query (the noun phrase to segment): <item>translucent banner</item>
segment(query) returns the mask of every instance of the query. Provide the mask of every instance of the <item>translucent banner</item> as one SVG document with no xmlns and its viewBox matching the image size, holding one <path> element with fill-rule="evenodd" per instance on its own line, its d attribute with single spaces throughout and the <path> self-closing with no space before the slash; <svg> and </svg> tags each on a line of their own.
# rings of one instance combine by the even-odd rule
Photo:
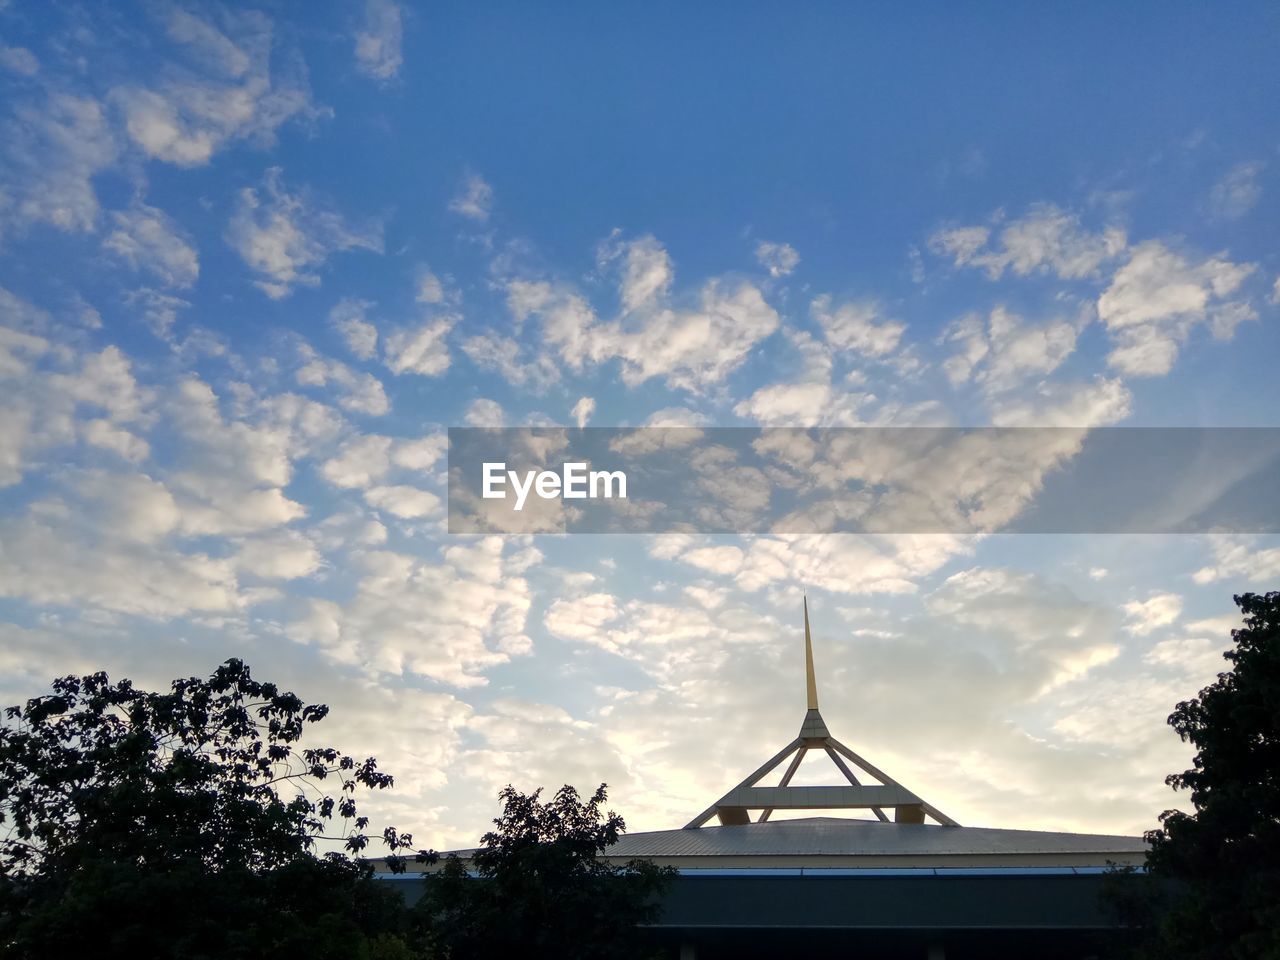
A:
<svg viewBox="0 0 1280 960">
<path fill-rule="evenodd" d="M 450 428 L 448 463 L 448 528 L 451 533 L 1190 533 L 1280 533 L 1280 428 Z"/>
</svg>

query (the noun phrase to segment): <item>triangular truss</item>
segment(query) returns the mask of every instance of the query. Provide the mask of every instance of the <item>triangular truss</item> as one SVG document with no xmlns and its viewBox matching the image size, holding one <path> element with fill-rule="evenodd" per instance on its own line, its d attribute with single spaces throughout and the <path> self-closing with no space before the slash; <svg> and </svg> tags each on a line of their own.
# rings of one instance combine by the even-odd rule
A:
<svg viewBox="0 0 1280 960">
<path fill-rule="evenodd" d="M 819 709 L 806 597 L 804 604 L 807 698 L 807 710 L 798 736 L 772 758 L 688 824 L 686 828 L 699 828 L 716 816 L 722 825 L 739 825 L 751 823 L 751 811 L 760 811 L 756 822 L 766 822 L 775 810 L 813 810 L 870 809 L 881 822 L 888 822 L 890 818 L 886 811 L 891 810 L 896 823 L 923 824 L 927 815 L 940 825 L 955 826 L 959 824 L 891 778 L 830 735 Z M 809 751 L 824 751 L 847 782 L 831 786 L 791 786 L 791 781 Z M 756 786 L 760 781 L 791 758 L 777 786 Z M 879 782 L 874 784 L 861 782 L 849 764 Z"/>
</svg>

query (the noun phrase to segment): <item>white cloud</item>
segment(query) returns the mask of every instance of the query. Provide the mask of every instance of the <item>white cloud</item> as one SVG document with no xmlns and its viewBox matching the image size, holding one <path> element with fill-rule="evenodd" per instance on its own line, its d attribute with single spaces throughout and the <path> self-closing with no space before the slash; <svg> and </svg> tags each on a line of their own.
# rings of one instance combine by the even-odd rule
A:
<svg viewBox="0 0 1280 960">
<path fill-rule="evenodd" d="M 4 415 L 0 422 L 0 489 L 18 483 L 24 475 L 29 448 L 35 445 L 31 437 L 31 430 L 33 415 L 30 408 L 5 405 L 0 410 Z"/>
<path fill-rule="evenodd" d="M 359 577 L 350 601 L 343 605 L 330 600 L 311 600 L 305 613 L 287 626 L 288 635 L 297 642 L 315 646 L 330 660 L 374 673 L 423 676 L 461 688 L 486 684 L 483 671 L 530 651 L 530 642 L 524 630 L 531 594 L 522 573 L 540 556 L 529 546 L 509 538 L 493 537 L 441 547 L 438 557 L 423 559 L 389 551 L 369 551 L 356 560 Z"/>
<path fill-rule="evenodd" d="M 184 553 L 144 543 L 133 543 L 80 533 L 67 515 L 47 512 L 43 515 L 12 516 L 0 521 L 0 595 L 22 598 L 34 604 L 54 607 L 73 606 L 163 620 L 195 611 L 224 612 L 237 610 L 245 602 L 239 593 L 233 562 L 198 553 Z"/>
<path fill-rule="evenodd" d="M 171 343 L 175 343 L 173 331 L 180 313 L 191 306 L 190 301 L 149 287 L 141 287 L 126 294 L 125 301 L 129 306 L 137 309 L 142 319 L 155 335 L 161 339 Z"/>
<path fill-rule="evenodd" d="M 114 420 L 122 422 L 136 421 L 143 417 L 153 398 L 151 392 L 139 384 L 133 375 L 131 362 L 127 356 L 115 346 L 108 346 L 98 353 L 84 353 L 79 359 L 79 369 L 68 374 L 59 373 L 50 375 L 49 383 L 65 396 L 78 404 L 105 411 Z"/>
<path fill-rule="evenodd" d="M 1184 626 L 1187 631 L 1198 634 L 1209 634 L 1228 639 L 1232 630 L 1240 627 L 1242 619 L 1239 611 L 1189 622 Z"/>
<path fill-rule="evenodd" d="M 943 369 L 954 386 L 971 379 L 992 393 L 1010 390 L 1029 377 L 1046 375 L 1057 369 L 1075 349 L 1080 323 L 1063 320 L 1050 321 L 1042 325 L 1028 325 L 1004 307 L 995 307 L 985 321 L 976 314 L 968 315 L 950 325 L 944 336 L 946 341 L 960 344 L 960 351 L 944 362 Z"/>
<path fill-rule="evenodd" d="M 737 574 L 743 568 L 744 553 L 739 547 L 727 545 L 693 548 L 680 555 L 679 559 L 683 562 L 709 573 L 726 576 Z"/>
<path fill-rule="evenodd" d="M 338 405 L 348 411 L 375 416 L 380 416 L 390 411 L 390 403 L 381 382 L 371 374 L 357 372 L 341 362 L 324 358 L 305 345 L 300 348 L 304 364 L 297 370 L 295 377 L 298 383 L 306 386 L 323 387 L 331 385 L 339 389 Z"/>
<path fill-rule="evenodd" d="M 47 336 L 58 332 L 51 315 L 0 287 L 0 317 L 14 326 L 0 326 L 0 487 L 19 482 L 40 452 L 75 443 L 77 439 L 134 463 L 147 458 L 149 443 L 138 434 L 155 422 L 154 392 L 136 381 L 130 360 L 114 345 L 97 352 L 73 350 L 68 344 L 57 344 Z"/>
<path fill-rule="evenodd" d="M 97 418 L 82 422 L 80 430 L 82 439 L 92 446 L 112 451 L 125 460 L 131 462 L 139 462 L 147 459 L 150 453 L 150 445 L 144 439 L 104 418 Z"/>
<path fill-rule="evenodd" d="M 541 320 L 545 339 L 558 350 L 574 369 L 580 371 L 592 349 L 593 330 L 598 323 L 594 310 L 582 296 L 568 289 L 553 287 L 550 283 L 513 280 L 507 284 L 507 305 L 517 328 L 521 329 L 530 316 L 538 316 Z"/>
<path fill-rule="evenodd" d="M 1090 427 L 1111 425 L 1127 418 L 1132 411 L 1132 394 L 1121 380 L 1098 377 L 1089 382 L 1045 382 L 1028 394 L 1003 398 L 992 409 L 992 424 L 1001 427 Z"/>
<path fill-rule="evenodd" d="M 985 270 L 992 280 L 999 278 L 1007 269 L 1020 276 L 1038 272 L 1049 272 L 1063 279 L 1076 279 L 1095 276 L 1102 264 L 1121 253 L 1127 243 L 1124 231 L 1112 226 L 1097 234 L 1083 229 L 1077 216 L 1065 212 L 1048 203 L 1032 206 L 1026 217 L 1008 222 L 999 231 L 1000 248 L 990 245 L 991 230 L 983 226 L 945 228 L 937 231 L 929 239 L 929 248 L 937 255 L 949 257 L 956 266 L 969 266 Z"/>
<path fill-rule="evenodd" d="M 904 324 L 884 318 L 878 305 L 870 302 L 849 302 L 833 307 L 831 297 L 823 294 L 811 303 L 811 314 L 822 329 L 827 342 L 838 351 L 851 351 L 873 358 L 884 357 L 896 348 L 906 328 Z"/>
<path fill-rule="evenodd" d="M 403 519 L 413 519 L 425 517 L 439 512 L 441 504 L 440 498 L 431 492 L 407 485 L 373 486 L 365 491 L 364 498 L 369 505 Z"/>
<path fill-rule="evenodd" d="M 397 442 L 391 452 L 391 459 L 396 466 L 415 471 L 426 471 L 431 469 L 446 453 L 448 447 L 447 434 L 443 431 L 433 434 L 429 434 L 417 440 L 402 440 Z"/>
<path fill-rule="evenodd" d="M 545 340 L 559 352 L 563 360 L 575 371 L 581 371 L 587 362 L 602 363 L 619 358 L 623 382 L 632 387 L 654 377 L 663 377 L 670 386 L 697 393 L 720 381 L 743 362 L 751 348 L 778 328 L 778 315 L 755 286 L 745 282 L 732 287 L 713 279 L 702 288 L 697 307 L 683 310 L 653 304 L 642 313 L 639 323 L 600 322 L 588 303 L 576 293 L 544 283 L 514 281 L 508 284 L 508 304 L 517 323 L 522 323 L 532 314 L 541 319 Z"/>
<path fill-rule="evenodd" d="M 1064 586 L 1047 582 L 1034 575 L 1001 568 L 975 568 L 952 575 L 925 602 L 931 614 L 1010 639 L 1014 650 L 992 649 L 996 655 L 1030 654 L 1041 661 L 1037 671 L 1024 670 L 1024 677 L 1039 684 L 1036 695 L 1077 677 L 1118 656 L 1114 617 L 1106 608 L 1082 600 Z"/>
<path fill-rule="evenodd" d="M 21 76 L 30 77 L 39 72 L 40 66 L 39 61 L 31 51 L 22 47 L 0 46 L 0 67 L 10 71 Z"/>
<path fill-rule="evenodd" d="M 129 359 L 116 347 L 110 346 L 97 353 L 51 354 L 55 367 L 41 372 L 25 365 L 7 370 L 16 380 L 8 415 L 14 419 L 10 429 L 24 439 L 18 443 L 33 448 L 71 443 L 77 431 L 91 444 L 113 450 L 130 459 L 141 459 L 147 444 L 129 430 L 148 427 L 154 420 L 154 392 L 136 382 Z M 38 338 L 28 337 L 0 337 L 0 347 L 7 338 L 10 350 L 0 354 L 0 368 L 6 352 L 10 360 L 16 360 L 15 347 L 31 358 L 45 353 Z"/>
<path fill-rule="evenodd" d="M 504 697 L 496 700 L 472 720 L 471 727 L 482 739 L 476 749 L 468 752 L 464 761 L 475 771 L 473 779 L 489 798 L 503 785 L 511 783 L 526 791 L 549 783 L 594 784 L 604 781 L 609 783 L 611 804 L 618 795 L 617 785 L 630 779 L 619 750 L 607 740 L 596 724 L 576 718 L 561 707 L 514 697 Z M 628 826 L 634 822 L 629 811 Z"/>
<path fill-rule="evenodd" d="M 1193 576 L 1194 583 L 1203 585 L 1225 580 L 1233 580 L 1242 584 L 1269 584 L 1280 577 L 1280 546 L 1253 549 L 1258 542 L 1255 537 L 1220 535 L 1213 535 L 1208 538 L 1214 562 L 1196 571 Z"/>
<path fill-rule="evenodd" d="M 370 76 L 384 82 L 396 77 L 403 63 L 402 48 L 402 9 L 392 0 L 366 0 L 364 26 L 356 35 L 355 53 L 358 69 Z"/>
<path fill-rule="evenodd" d="M 798 362 L 798 371 L 793 378 L 760 387 L 733 408 L 737 415 L 750 418 L 766 426 L 810 426 L 919 425 L 937 422 L 940 408 L 935 401 L 925 401 L 919 404 L 885 403 L 866 387 L 864 374 L 855 369 L 838 380 L 834 375 L 835 362 L 843 357 L 842 351 L 799 330 L 787 328 L 781 333 L 793 348 Z M 874 322 L 875 308 L 848 305 L 835 312 L 839 318 L 828 315 L 837 328 L 836 339 L 850 338 L 883 345 L 897 336 L 892 323 L 878 326 Z"/>
<path fill-rule="evenodd" d="M 135 270 L 144 269 L 152 273 L 168 287 L 188 288 L 194 284 L 200 272 L 197 253 L 185 231 L 163 212 L 156 208 L 137 203 L 129 211 L 118 211 L 111 214 L 116 229 L 103 240 L 104 247 L 121 257 Z"/>
<path fill-rule="evenodd" d="M 674 276 L 673 266 L 669 255 L 663 246 L 650 234 L 631 241 L 621 241 L 620 231 L 615 230 L 609 239 L 600 244 L 597 259 L 601 266 L 620 259 L 622 265 L 619 292 L 624 312 L 633 312 L 657 305 L 667 298 Z"/>
<path fill-rule="evenodd" d="M 368 487 L 383 479 L 394 468 L 422 473 L 430 471 L 444 455 L 447 448 L 447 436 L 443 431 L 415 439 L 394 440 L 390 437 L 375 435 L 362 435 L 350 437 L 343 441 L 334 455 L 325 460 L 320 467 L 321 475 L 334 486 L 346 489 Z"/>
<path fill-rule="evenodd" d="M 344 508 L 330 515 L 310 528 L 309 534 L 318 547 L 326 551 L 335 551 L 344 548 L 359 548 L 384 545 L 388 538 L 387 528 L 383 523 L 368 516 L 365 511 L 355 508 Z"/>
<path fill-rule="evenodd" d="M 772 384 L 758 389 L 734 407 L 734 413 L 768 426 L 811 426 L 824 423 L 829 418 L 832 408 L 833 391 L 829 382 L 809 382 Z"/>
<path fill-rule="evenodd" d="M 82 500 L 77 506 L 79 518 L 87 519 L 97 532 L 110 538 L 141 544 L 157 543 L 181 528 L 183 516 L 176 500 L 164 484 L 144 474 L 110 473 L 95 470 L 72 474 L 70 486 Z M 46 518 L 57 518 L 61 514 L 69 520 L 70 516 L 61 512 L 65 504 L 60 504 L 56 509 L 43 509 Z M 44 507 L 55 507 L 52 502 Z"/>
<path fill-rule="evenodd" d="M 370 360 L 375 356 L 378 342 L 378 331 L 376 326 L 367 320 L 367 311 L 374 305 L 369 301 L 348 298 L 341 301 L 330 310 L 329 321 L 338 331 L 353 354 L 362 360 Z"/>
<path fill-rule="evenodd" d="M 707 425 L 709 421 L 707 417 L 685 407 L 668 407 L 656 411 L 647 418 L 644 425 L 648 427 L 661 428 L 693 428 Z"/>
<path fill-rule="evenodd" d="M 495 371 L 507 382 L 515 386 L 529 386 L 536 390 L 542 389 L 559 379 L 559 371 L 552 359 L 544 354 L 526 362 L 521 359 L 523 351 L 520 343 L 512 338 L 491 333 L 468 337 L 461 342 L 462 351 L 480 368 Z"/>
<path fill-rule="evenodd" d="M 981 252 L 989 240 L 991 231 L 988 227 L 980 226 L 939 228 L 928 240 L 928 246 L 933 253 L 942 256 L 952 256 L 957 266 L 970 264 Z M 1001 273 L 1004 266 L 999 267 Z"/>
<path fill-rule="evenodd" d="M 911 535 L 869 536 L 815 535 L 744 538 L 740 563 L 733 552 L 701 552 L 706 538 L 675 543 L 673 557 L 705 571 L 732 577 L 737 587 L 748 592 L 782 584 L 805 583 L 815 588 L 850 594 L 913 593 L 918 589 L 916 580 L 939 569 L 946 562 L 970 549 L 963 538 L 950 535 Z"/>
<path fill-rule="evenodd" d="M 330 408 L 289 393 L 264 398 L 238 397 L 229 417 L 222 413 L 219 398 L 209 386 L 193 378 L 181 382 L 165 399 L 166 422 L 184 440 L 180 458 L 167 475 L 167 483 L 182 507 L 184 530 L 193 535 L 242 535 L 272 529 L 304 517 L 308 511 L 301 503 L 289 498 L 283 490 L 292 481 L 294 460 L 332 442 L 342 423 Z"/>
<path fill-rule="evenodd" d="M 1099 316 L 1117 344 L 1108 357 L 1109 365 L 1129 375 L 1156 376 L 1168 373 L 1193 326 L 1213 320 L 1216 333 L 1229 337 L 1237 322 L 1253 315 L 1247 305 L 1226 301 L 1255 269 L 1255 264 L 1238 264 L 1216 256 L 1195 265 L 1157 241 L 1148 241 L 1134 248 L 1127 263 L 1118 270 L 1096 304 Z"/>
<path fill-rule="evenodd" d="M 304 539 L 292 532 L 267 533 L 242 542 L 231 557 L 218 557 L 220 544 L 192 549 L 188 537 L 216 537 L 264 530 L 300 516 L 276 490 L 261 487 L 255 467 L 278 479 L 280 466 L 253 456 L 265 434 L 240 422 L 230 425 L 205 417 L 198 439 L 185 433 L 202 398 L 197 393 L 186 398 L 187 409 L 172 407 L 179 448 L 204 443 L 206 451 L 185 450 L 183 459 L 201 468 L 198 473 L 171 472 L 167 482 L 147 474 L 67 467 L 43 487 L 40 498 L 0 522 L 0 592 L 46 606 L 78 608 L 82 614 L 100 612 L 163 620 L 195 613 L 233 614 L 271 595 L 271 591 L 241 588 L 237 572 L 274 579 L 304 576 L 317 569 L 319 557 Z M 63 391 L 89 398 L 89 383 L 82 373 L 75 382 L 64 380 Z M 220 448 L 241 456 L 230 472 L 209 452 Z M 124 399 L 116 390 L 115 407 Z"/>
<path fill-rule="evenodd" d="M 1193 680 L 1195 686 L 1206 683 L 1219 672 L 1224 672 L 1230 667 L 1222 654 L 1230 642 L 1228 634 L 1215 638 L 1201 636 L 1173 637 L 1155 644 L 1143 657 L 1144 662 L 1174 669 Z"/>
<path fill-rule="evenodd" d="M 1242 162 L 1231 168 L 1211 190 L 1209 196 L 1209 210 L 1214 217 L 1225 220 L 1237 219 L 1245 215 L 1257 204 L 1262 192 L 1258 179 L 1266 164 L 1259 162 Z"/>
<path fill-rule="evenodd" d="M 795 379 L 762 386 L 734 407 L 735 414 L 752 419 L 767 426 L 852 426 L 862 423 L 862 409 L 874 400 L 874 396 L 866 391 L 843 389 L 832 381 L 834 361 L 833 350 L 801 330 L 785 329 L 783 334 L 795 351 L 800 367 Z"/>
<path fill-rule="evenodd" d="M 1145 636 L 1160 628 L 1174 623 L 1180 616 L 1183 604 L 1182 598 L 1175 593 L 1155 593 L 1144 601 L 1133 601 L 1123 604 L 1126 618 L 1125 631 L 1138 636 Z"/>
<path fill-rule="evenodd" d="M 791 246 L 785 243 L 762 242 L 757 244 L 755 251 L 756 258 L 761 265 L 766 268 L 770 275 L 775 278 L 787 276 L 791 274 L 800 261 L 800 257 L 797 251 Z"/>
<path fill-rule="evenodd" d="M 384 360 L 388 368 L 397 375 L 408 373 L 431 377 L 442 375 L 450 366 L 451 358 L 445 338 L 459 318 L 446 314 L 426 321 L 415 327 L 408 327 L 394 332 L 384 337 Z"/>
<path fill-rule="evenodd" d="M 206 385 L 192 378 L 164 391 L 166 447 L 162 466 L 151 466 L 163 479 L 164 497 L 176 503 L 180 516 L 178 531 L 184 536 L 235 536 L 273 529 L 305 515 L 305 508 L 282 492 L 291 479 L 293 457 L 306 453 L 307 445 L 333 427 L 326 408 L 288 394 L 261 401 L 246 395 L 238 397 L 232 418 L 223 417 L 216 394 Z M 107 415 L 95 412 L 75 424 L 85 442 L 108 448 L 137 463 L 148 459 L 146 441 L 135 434 L 155 419 L 154 391 L 136 386 L 130 378 L 127 362 L 107 351 L 74 375 L 53 374 L 47 378 L 55 396 L 75 403 L 78 416 L 96 407 Z M 134 429 L 125 431 L 120 424 L 129 423 Z"/>
<path fill-rule="evenodd" d="M 586 426 L 596 407 L 596 402 L 593 397 L 583 396 L 574 405 L 570 412 L 570 416 L 578 427 L 582 428 Z"/>
<path fill-rule="evenodd" d="M 656 376 L 663 376 L 670 385 L 696 392 L 705 384 L 719 382 L 740 365 L 752 347 L 777 329 L 778 316 L 756 287 L 747 282 L 731 288 L 712 280 L 701 291 L 699 307 L 687 311 L 665 310 L 658 312 L 645 327 L 630 335 L 616 326 L 602 332 L 599 343 L 602 352 L 623 358 L 622 375 L 624 382 L 634 385 Z"/>
<path fill-rule="evenodd" d="M 349 227 L 338 213 L 315 205 L 304 190 L 293 195 L 284 188 L 280 167 L 267 170 L 262 192 L 254 188 L 242 188 L 225 235 L 228 242 L 259 277 L 254 284 L 274 300 L 287 296 L 295 285 L 316 286 L 321 282 L 317 270 L 333 252 L 361 249 L 382 253 L 381 225 L 369 225 L 359 230 Z"/>
<path fill-rule="evenodd" d="M 481 222 L 487 221 L 491 213 L 493 204 L 493 189 L 480 175 L 472 173 L 466 176 L 461 190 L 449 203 L 450 210 L 464 217 Z"/>
<path fill-rule="evenodd" d="M 37 334 L 48 331 L 52 324 L 52 318 L 48 312 L 0 286 L 0 316 L 4 321 L 4 339 L 0 344 L 0 373 L 20 361 L 8 351 L 17 349 L 34 357 L 45 352 L 51 343 Z M 21 363 L 11 372 L 19 372 L 26 369 L 26 363 Z"/>
<path fill-rule="evenodd" d="M 1155 822 L 1152 812 L 1171 805 L 1163 779 L 1170 770 L 1188 767 L 1192 756 L 1169 731 L 1165 722 L 1174 704 L 1190 695 L 1212 675 L 1189 680 L 1184 669 L 1150 661 L 1139 674 L 1126 676 L 1114 671 L 1070 685 L 1056 701 L 1050 736 L 1056 741 L 1052 753 L 1097 749 L 1090 785 L 1096 794 L 1098 781 L 1110 784 L 1105 798 L 1099 798 L 1090 818 L 1100 816 L 1102 803 L 1126 807 L 1124 831 L 1133 833 Z M 1115 758 L 1110 762 L 1101 761 L 1102 756 Z"/>
<path fill-rule="evenodd" d="M 379 416 L 390 411 L 390 404 L 381 382 L 371 374 L 364 373 L 355 375 L 352 381 L 343 383 L 344 391 L 339 397 L 338 403 L 343 409 L 375 416 Z"/>
<path fill-rule="evenodd" d="M 65 231 L 89 232 L 95 228 L 100 208 L 91 178 L 114 163 L 118 155 L 118 145 L 101 104 L 93 98 L 52 93 L 42 105 L 22 105 L 15 110 L 16 118 L 5 126 L 5 170 L 0 176 L 0 214 L 22 227 L 35 223 L 46 223 Z"/>
<path fill-rule="evenodd" d="M 479 398 L 470 404 L 463 418 L 465 423 L 472 427 L 487 428 L 504 427 L 506 418 L 503 409 L 497 402 L 486 398 Z"/>
<path fill-rule="evenodd" d="M 241 478 L 233 476 L 212 477 L 206 474 L 186 472 L 171 475 L 169 484 L 181 495 L 185 530 L 196 536 L 217 536 L 253 533 L 282 526 L 304 517 L 307 511 L 302 504 L 289 498 L 281 488 L 246 484 Z"/>
<path fill-rule="evenodd" d="M 385 475 L 389 469 L 392 441 L 389 437 L 371 435 L 353 438 L 343 443 L 336 455 L 323 463 L 321 473 L 330 483 L 342 488 L 365 487 Z"/>
<path fill-rule="evenodd" d="M 572 599 L 557 599 L 550 605 L 544 617 L 544 625 L 553 635 L 574 640 L 592 640 L 600 635 L 604 626 L 617 618 L 619 611 L 615 598 L 611 594 L 598 593 Z"/>
<path fill-rule="evenodd" d="M 263 579 L 284 580 L 296 579 L 310 576 L 320 568 L 323 560 L 314 543 L 306 537 L 295 531 L 282 531 L 243 540 L 236 557 L 236 564 L 241 571 Z"/>
<path fill-rule="evenodd" d="M 417 280 L 416 300 L 421 303 L 432 304 L 439 304 L 444 302 L 449 298 L 442 281 L 436 274 L 424 267 L 420 270 Z"/>
<path fill-rule="evenodd" d="M 218 11 L 219 27 L 175 5 L 169 9 L 168 27 L 171 38 L 184 46 L 192 59 L 193 65 L 166 64 L 159 72 L 159 81 L 150 87 L 127 85 L 114 88 L 110 96 L 124 111 L 127 134 L 147 156 L 182 166 L 206 165 L 217 150 L 234 140 L 249 139 L 270 146 L 279 127 L 291 118 L 314 116 L 304 69 L 294 54 L 283 56 L 287 69 L 272 71 L 273 31 L 271 19 L 255 11 Z"/>
<path fill-rule="evenodd" d="M 242 77 L 254 66 L 250 54 L 210 23 L 175 5 L 168 9 L 169 18 L 167 26 L 170 38 L 191 48 L 192 55 L 204 61 L 211 69 L 230 77 Z M 245 25 L 263 26 L 263 21 L 245 21 Z"/>
</svg>

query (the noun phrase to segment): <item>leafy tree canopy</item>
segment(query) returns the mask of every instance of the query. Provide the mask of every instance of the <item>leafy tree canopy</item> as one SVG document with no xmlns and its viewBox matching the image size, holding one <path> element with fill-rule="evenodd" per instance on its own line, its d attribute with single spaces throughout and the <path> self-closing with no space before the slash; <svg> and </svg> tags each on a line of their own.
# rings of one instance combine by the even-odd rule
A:
<svg viewBox="0 0 1280 960">
<path fill-rule="evenodd" d="M 1175 789 L 1189 790 L 1194 812 L 1168 811 L 1161 816 L 1162 827 L 1146 835 L 1152 847 L 1147 863 L 1152 877 L 1173 882 L 1177 893 L 1159 925 L 1153 955 L 1192 958 L 1280 958 L 1280 592 L 1245 594 L 1234 598 L 1244 618 L 1244 627 L 1232 631 L 1236 647 L 1223 655 L 1234 665 L 1195 698 L 1178 704 L 1168 722 L 1184 741 L 1192 742 L 1197 751 L 1191 769 L 1169 776 L 1166 782 Z"/>
<path fill-rule="evenodd" d="M 656 919 L 659 896 L 676 871 L 639 860 L 617 865 L 602 857 L 626 829 L 622 817 L 604 810 L 606 787 L 603 783 L 588 800 L 582 800 L 573 786 L 563 786 L 550 801 L 542 802 L 540 790 L 526 796 L 509 785 L 500 792 L 503 810 L 470 858 L 471 874 L 462 860 L 452 855 L 429 881 L 418 907 L 418 918 L 440 950 L 452 957 L 497 956 L 506 951 L 528 958 L 626 958 L 651 954 L 636 926 Z"/>
<path fill-rule="evenodd" d="M 407 956 L 395 942 L 395 926 L 404 919 L 393 894 L 373 880 L 368 866 L 353 858 L 369 845 L 368 820 L 357 811 L 357 792 L 389 788 L 394 781 L 370 758 L 360 761 L 329 747 L 300 747 L 305 730 L 327 716 L 327 706 L 305 704 L 295 695 L 253 679 L 247 665 L 232 658 L 206 679 L 179 679 L 164 693 L 139 690 L 126 680 L 112 683 L 105 673 L 55 680 L 52 693 L 6 709 L 0 740 L 0 951 L 12 957 L 72 955 L 92 943 L 96 956 L 199 957 L 256 957 L 302 947 L 312 956 Z M 388 827 L 380 836 L 398 868 L 413 839 Z M 341 849 L 315 855 L 325 841 Z"/>
</svg>

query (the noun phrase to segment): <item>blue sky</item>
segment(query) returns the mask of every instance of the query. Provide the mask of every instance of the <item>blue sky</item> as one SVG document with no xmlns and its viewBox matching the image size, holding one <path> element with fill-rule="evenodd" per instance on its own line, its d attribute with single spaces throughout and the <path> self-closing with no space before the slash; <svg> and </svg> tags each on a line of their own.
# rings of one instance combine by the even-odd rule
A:
<svg viewBox="0 0 1280 960">
<path fill-rule="evenodd" d="M 824 706 L 834 732 L 963 823 L 1104 831 L 1141 831 L 1174 799 L 1161 780 L 1189 756 L 1162 722 L 1172 706 L 1215 674 L 1237 591 L 1275 586 L 1280 540 L 1262 537 L 451 537 L 444 532 L 443 429 L 465 424 L 1279 426 L 1280 152 L 1274 5 L 888 6 L 511 4 L 50 4 L 8 0 L 0 23 L 0 689 L 10 700 L 41 691 L 54 674 L 101 668 L 156 684 L 235 656 L 332 708 L 331 737 L 381 756 L 399 784 L 381 810 L 434 847 L 473 841 L 491 816 L 497 787 L 609 783 L 633 829 L 680 825 L 792 735 L 801 713 L 799 592 L 810 589 Z M 731 744 L 708 732 L 724 723 L 744 736 Z"/>
</svg>

